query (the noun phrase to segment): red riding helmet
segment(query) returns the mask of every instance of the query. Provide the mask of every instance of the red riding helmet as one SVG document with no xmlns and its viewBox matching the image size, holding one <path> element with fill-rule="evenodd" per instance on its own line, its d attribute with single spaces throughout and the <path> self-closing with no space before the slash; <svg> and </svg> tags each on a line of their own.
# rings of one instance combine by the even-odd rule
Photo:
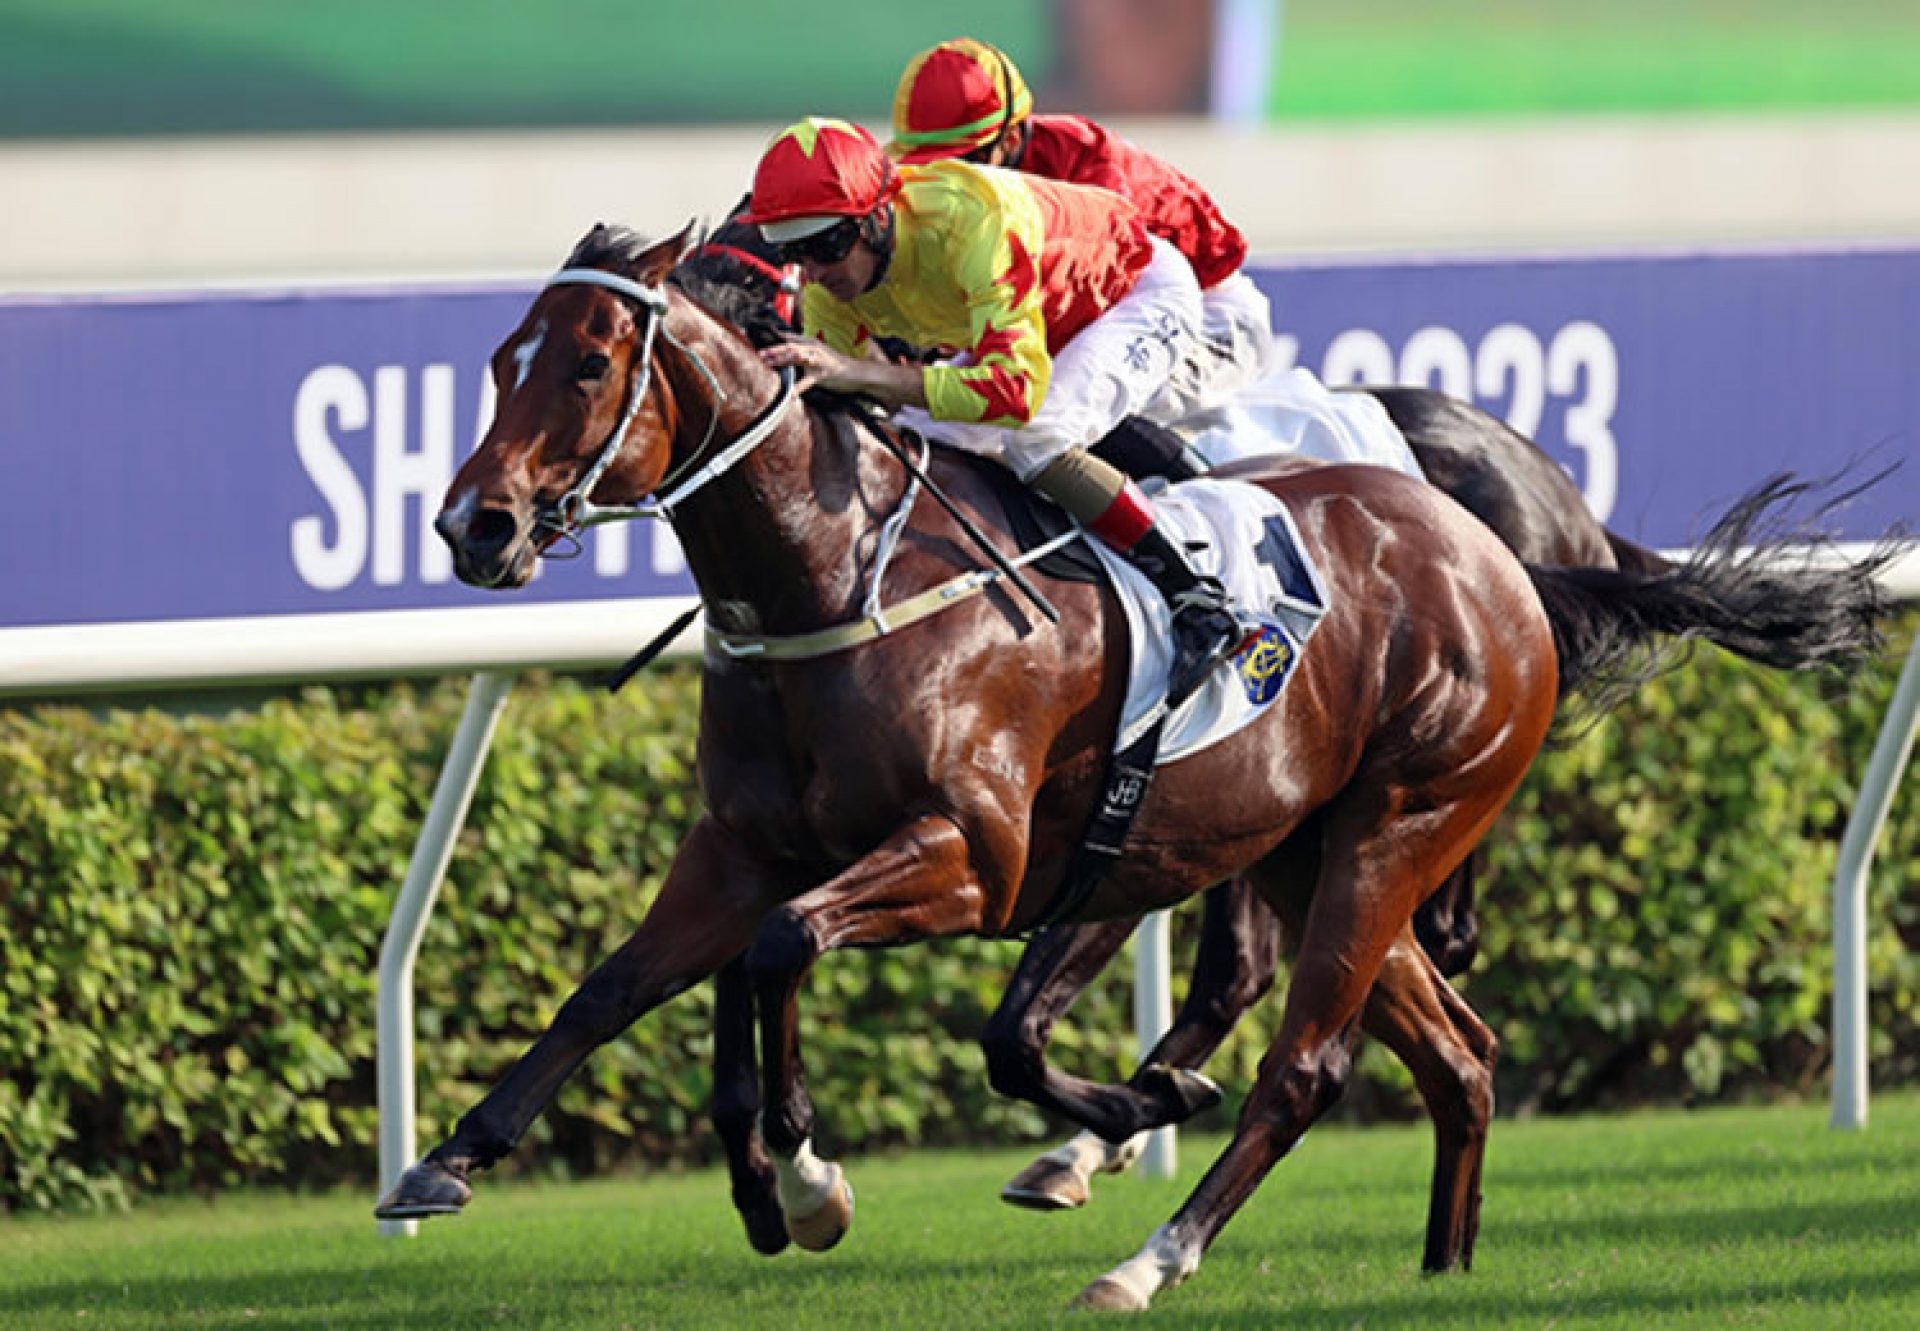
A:
<svg viewBox="0 0 1920 1331">
<path fill-rule="evenodd" d="M 1032 111 L 1032 96 L 1014 63 L 994 46 L 970 38 L 952 39 L 912 58 L 903 74 L 896 92 L 892 113 L 893 139 L 888 151 L 904 163 L 917 163 L 963 156 L 984 147 L 1025 121 Z"/>
<path fill-rule="evenodd" d="M 823 230 L 847 218 L 863 217 L 893 198 L 901 186 L 897 170 L 875 138 L 862 127 L 840 120 L 810 116 L 781 132 L 765 150 L 755 170 L 749 206 L 741 219 L 758 226 L 769 243 L 786 244 Z"/>
</svg>

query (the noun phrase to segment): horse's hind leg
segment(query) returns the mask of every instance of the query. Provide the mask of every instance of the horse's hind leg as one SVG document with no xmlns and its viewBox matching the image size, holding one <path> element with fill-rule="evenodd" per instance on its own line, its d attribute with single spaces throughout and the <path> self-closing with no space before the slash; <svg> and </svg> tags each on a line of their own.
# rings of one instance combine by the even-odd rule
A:
<svg viewBox="0 0 1920 1331">
<path fill-rule="evenodd" d="M 1067 1079 L 1046 1063 L 1045 1050 L 1054 1024 L 1112 959 L 1141 922 L 1137 917 L 1083 924 L 1050 926 L 1028 942 L 1006 991 L 980 1036 L 991 1086 L 1002 1095 L 1051 1108 L 1059 1107 L 1058 1090 Z M 1135 1153 L 1132 1140 L 1114 1146 L 1089 1129 L 1025 1166 L 1003 1189 L 1000 1197 L 1011 1204 L 1037 1211 L 1079 1208 L 1088 1198 L 1088 1180 L 1096 1171 L 1126 1168 Z"/>
<path fill-rule="evenodd" d="M 1035 1209 L 1065 1209 L 1085 1203 L 1089 1178 L 1096 1172 L 1121 1173 L 1138 1157 L 1146 1128 L 1183 1120 L 1219 1101 L 1218 1087 L 1198 1072 L 1246 1010 L 1270 988 L 1280 948 L 1277 921 L 1251 888 L 1235 879 L 1208 891 L 1192 985 L 1173 1023 L 1125 1087 L 1104 1087 L 1063 1076 L 1045 1064 L 1044 1048 L 1052 1026 L 1130 936 L 1139 920 L 1100 922 L 1045 933 L 1030 946 L 983 1038 L 996 1090 L 1075 1116 L 1089 1102 L 1099 1107 L 1109 1132 L 1129 1118 L 1140 1127 L 1116 1144 L 1090 1128 L 1032 1163 L 1002 1191 L 1005 1201 Z"/>
<path fill-rule="evenodd" d="M 1476 856 L 1470 855 L 1416 909 L 1414 927 L 1421 946 L 1434 961 L 1442 974 L 1449 977 L 1463 974 L 1471 965 L 1478 952 L 1479 936 L 1475 899 Z"/>
<path fill-rule="evenodd" d="M 1499 1046 L 1494 1035 L 1448 983 L 1428 957 L 1404 937 L 1389 952 L 1363 1012 L 1362 1029 L 1386 1043 L 1410 1069 L 1435 1125 L 1436 1153 L 1423 1266 L 1428 1272 L 1470 1268 L 1479 1215 L 1481 1170 L 1493 1108 L 1493 1072 Z"/>
<path fill-rule="evenodd" d="M 1391 946 L 1408 935 L 1413 906 L 1433 887 L 1437 866 L 1455 864 L 1486 828 L 1520 774 L 1513 781 L 1495 794 L 1485 791 L 1415 816 L 1395 816 L 1393 791 L 1349 789 L 1341 810 L 1330 815 L 1322 845 L 1322 864 L 1306 915 L 1280 1030 L 1264 1058 L 1229 1145 L 1173 1219 L 1159 1230 L 1139 1253 L 1083 1290 L 1079 1303 L 1099 1308 L 1146 1308 L 1154 1293 L 1188 1278 L 1207 1248 L 1274 1165 L 1342 1094 L 1349 1073 L 1356 1025 Z M 1278 911 L 1286 910 L 1299 886 L 1263 864 L 1259 883 Z"/>
<path fill-rule="evenodd" d="M 743 957 L 738 957 L 721 969 L 715 980 L 712 1120 L 725 1150 L 730 1175 L 732 1200 L 745 1225 L 751 1245 L 762 1254 L 774 1255 L 788 1247 L 789 1239 L 777 1197 L 775 1174 L 758 1129 L 760 1102 L 752 996 Z"/>
</svg>

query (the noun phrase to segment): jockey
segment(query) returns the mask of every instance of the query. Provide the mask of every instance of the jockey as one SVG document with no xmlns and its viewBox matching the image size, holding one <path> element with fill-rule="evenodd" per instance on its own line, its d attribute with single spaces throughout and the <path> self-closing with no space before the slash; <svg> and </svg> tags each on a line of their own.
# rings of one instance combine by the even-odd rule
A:
<svg viewBox="0 0 1920 1331">
<path fill-rule="evenodd" d="M 804 337 L 762 351 L 768 365 L 797 368 L 811 385 L 866 395 L 899 408 L 895 419 L 1001 463 L 1143 571 L 1171 607 L 1175 654 L 1168 703 L 1175 707 L 1259 629 L 1235 612 L 1218 580 L 1198 574 L 1179 545 L 1160 530 L 1147 497 L 1125 475 L 1086 450 L 1158 396 L 1196 334 L 1199 301 L 1193 274 L 1176 249 L 1148 234 L 1130 203 L 1113 194 L 955 161 L 897 167 L 868 132 L 845 121 L 809 117 L 778 134 L 757 164 L 747 215 L 786 262 L 798 263 L 808 280 L 801 299 Z M 956 353 L 942 364 L 893 364 L 876 355 L 874 340 L 888 336 Z"/>
<path fill-rule="evenodd" d="M 1004 53 L 983 41 L 952 39 L 912 58 L 901 78 L 893 104 L 891 153 L 904 165 L 953 158 L 1014 169 L 1051 179 L 1107 188 L 1133 201 L 1149 231 L 1173 244 L 1188 259 L 1202 290 L 1202 354 L 1181 368 L 1176 383 L 1188 411 L 1216 406 L 1262 377 L 1273 347 L 1270 304 L 1251 279 L 1240 271 L 1248 246 L 1242 233 L 1224 218 L 1214 200 L 1190 177 L 1089 119 L 1073 115 L 1032 113 L 1032 97 L 1019 71 Z"/>
</svg>

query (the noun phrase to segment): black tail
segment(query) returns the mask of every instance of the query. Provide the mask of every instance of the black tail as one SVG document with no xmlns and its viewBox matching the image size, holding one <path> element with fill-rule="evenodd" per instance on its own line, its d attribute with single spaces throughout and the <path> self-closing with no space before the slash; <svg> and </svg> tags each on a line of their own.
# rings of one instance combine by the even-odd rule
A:
<svg viewBox="0 0 1920 1331">
<path fill-rule="evenodd" d="M 1675 563 L 1657 552 L 1642 546 L 1619 535 L 1610 529 L 1605 529 L 1605 538 L 1613 555 L 1615 566 L 1624 571 L 1649 576 L 1671 572 L 1677 567 Z"/>
<path fill-rule="evenodd" d="M 1879 625 L 1890 609 L 1877 577 L 1905 548 L 1899 532 L 1883 539 L 1869 556 L 1850 563 L 1838 557 L 1831 540 L 1813 535 L 1810 524 L 1866 488 L 1859 485 L 1823 505 L 1810 523 L 1788 524 L 1782 514 L 1787 505 L 1822 486 L 1786 475 L 1773 477 L 1732 507 L 1687 561 L 1660 571 L 1528 567 L 1552 625 L 1561 669 L 1561 697 L 1577 691 L 1597 713 L 1676 661 L 1683 647 L 1702 638 L 1757 663 L 1780 669 L 1853 666 L 1881 645 Z"/>
</svg>

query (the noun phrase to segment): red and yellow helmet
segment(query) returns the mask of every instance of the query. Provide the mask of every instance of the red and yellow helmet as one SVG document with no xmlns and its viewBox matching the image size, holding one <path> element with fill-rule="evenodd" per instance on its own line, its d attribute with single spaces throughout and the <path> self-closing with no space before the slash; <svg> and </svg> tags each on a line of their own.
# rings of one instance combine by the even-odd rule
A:
<svg viewBox="0 0 1920 1331">
<path fill-rule="evenodd" d="M 994 46 L 969 38 L 949 40 L 911 59 L 898 85 L 892 112 L 893 140 L 887 151 L 906 164 L 964 156 L 988 144 L 1024 121 L 1032 112 L 1032 97 L 1014 62 Z"/>
<path fill-rule="evenodd" d="M 841 120 L 811 116 L 780 132 L 765 150 L 755 170 L 748 209 L 741 219 L 758 226 L 769 243 L 785 244 L 824 230 L 849 217 L 863 217 L 893 198 L 901 186 L 897 170 L 875 138 L 862 127 Z"/>
</svg>

